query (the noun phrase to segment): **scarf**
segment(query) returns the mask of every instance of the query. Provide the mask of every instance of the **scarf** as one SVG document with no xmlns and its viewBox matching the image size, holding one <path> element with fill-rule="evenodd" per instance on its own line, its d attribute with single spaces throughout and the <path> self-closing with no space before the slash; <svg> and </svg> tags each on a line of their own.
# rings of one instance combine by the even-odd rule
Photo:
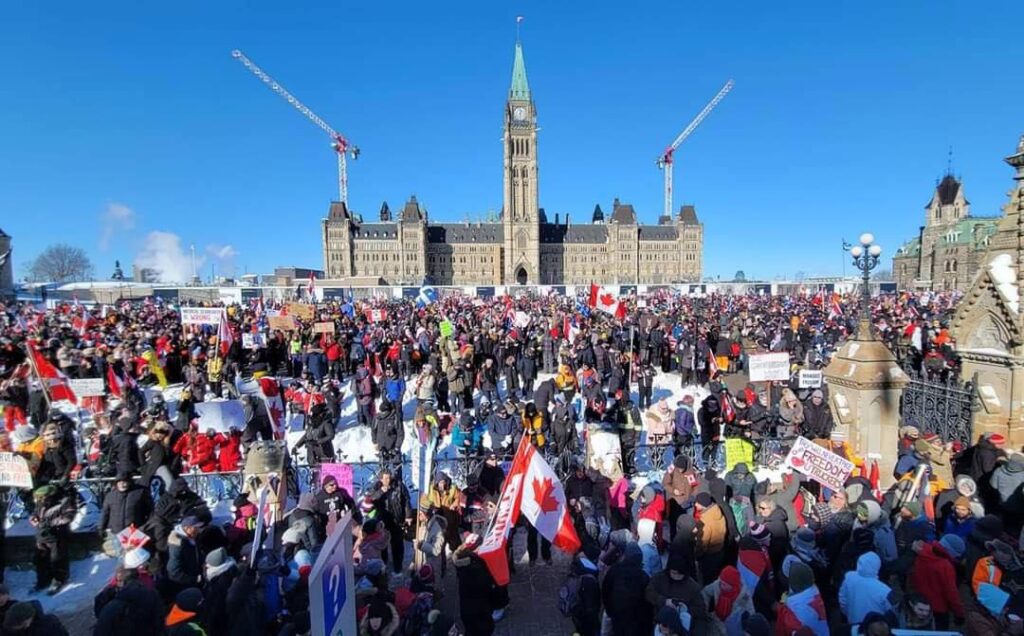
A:
<svg viewBox="0 0 1024 636">
<path fill-rule="evenodd" d="M 741 582 L 739 570 L 732 566 L 726 566 L 721 572 L 719 579 L 719 593 L 714 610 L 716 615 L 720 620 L 725 621 L 731 614 L 733 605 L 741 591 Z"/>
</svg>

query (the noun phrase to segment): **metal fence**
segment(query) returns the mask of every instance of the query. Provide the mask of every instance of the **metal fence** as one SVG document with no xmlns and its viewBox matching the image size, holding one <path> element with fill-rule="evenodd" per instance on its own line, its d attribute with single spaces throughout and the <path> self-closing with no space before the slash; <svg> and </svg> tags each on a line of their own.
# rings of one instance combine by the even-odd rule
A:
<svg viewBox="0 0 1024 636">
<path fill-rule="evenodd" d="M 962 383 L 955 376 L 948 379 L 931 379 L 910 368 L 907 372 L 910 380 L 901 397 L 900 410 L 901 424 L 915 426 L 923 433 L 936 433 L 944 442 L 959 441 L 967 446 L 973 443 L 973 426 L 974 414 L 979 407 L 976 389 L 976 378 Z"/>
</svg>

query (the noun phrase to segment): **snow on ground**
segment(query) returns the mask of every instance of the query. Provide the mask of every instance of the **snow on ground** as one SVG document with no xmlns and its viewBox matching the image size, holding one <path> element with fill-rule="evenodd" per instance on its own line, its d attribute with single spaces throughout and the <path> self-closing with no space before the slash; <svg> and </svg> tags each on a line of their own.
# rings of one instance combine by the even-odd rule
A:
<svg viewBox="0 0 1024 636">
<path fill-rule="evenodd" d="M 113 576 L 117 560 L 100 553 L 71 563 L 69 583 L 57 594 L 51 597 L 44 592 L 33 593 L 32 590 L 36 583 L 35 569 L 14 569 L 9 567 L 5 574 L 5 582 L 11 591 L 11 598 L 21 601 L 26 600 L 37 600 L 47 613 L 69 614 L 91 606 L 95 595 L 110 581 Z"/>
</svg>

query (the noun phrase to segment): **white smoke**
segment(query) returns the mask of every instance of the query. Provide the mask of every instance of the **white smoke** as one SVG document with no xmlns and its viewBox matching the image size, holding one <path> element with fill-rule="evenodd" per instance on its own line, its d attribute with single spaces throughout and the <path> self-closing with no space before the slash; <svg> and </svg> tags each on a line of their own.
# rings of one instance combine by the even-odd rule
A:
<svg viewBox="0 0 1024 636">
<path fill-rule="evenodd" d="M 148 234 L 140 251 L 135 258 L 135 263 L 138 267 L 152 270 L 156 273 L 158 282 L 173 283 L 186 283 L 191 280 L 193 273 L 193 264 L 191 255 L 183 250 L 181 239 L 178 235 L 169 232 L 153 231 Z M 198 272 L 206 258 L 197 256 L 195 264 Z"/>
<path fill-rule="evenodd" d="M 233 277 L 236 269 L 235 260 L 238 255 L 238 252 L 235 247 L 229 244 L 222 245 L 218 244 L 210 244 L 205 247 L 206 253 L 216 266 L 216 271 L 219 276 Z"/>
<path fill-rule="evenodd" d="M 99 250 L 106 251 L 110 246 L 111 242 L 118 233 L 134 229 L 136 216 L 134 211 L 126 205 L 112 201 L 106 207 L 100 217 L 101 232 L 99 242 Z"/>
</svg>

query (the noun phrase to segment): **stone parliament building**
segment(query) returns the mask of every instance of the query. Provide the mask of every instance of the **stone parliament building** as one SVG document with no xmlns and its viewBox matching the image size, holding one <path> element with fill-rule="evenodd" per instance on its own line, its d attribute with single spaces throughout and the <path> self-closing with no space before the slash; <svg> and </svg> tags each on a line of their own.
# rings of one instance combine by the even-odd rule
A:
<svg viewBox="0 0 1024 636">
<path fill-rule="evenodd" d="M 504 114 L 504 182 L 502 211 L 498 222 L 430 223 L 426 209 L 412 196 L 395 216 L 385 201 L 381 208 L 378 222 L 368 223 L 341 202 L 333 202 L 322 224 L 324 275 L 327 280 L 372 279 L 382 284 L 490 285 L 565 284 L 665 284 L 701 281 L 703 228 L 692 205 L 683 205 L 675 217 L 661 216 L 657 225 L 640 225 L 632 205 L 615 200 L 608 215 L 597 205 L 588 223 L 572 222 L 568 214 L 551 222 L 539 205 L 538 132 L 536 107 L 529 88 L 521 43 L 515 45 L 512 79 Z"/>
</svg>

